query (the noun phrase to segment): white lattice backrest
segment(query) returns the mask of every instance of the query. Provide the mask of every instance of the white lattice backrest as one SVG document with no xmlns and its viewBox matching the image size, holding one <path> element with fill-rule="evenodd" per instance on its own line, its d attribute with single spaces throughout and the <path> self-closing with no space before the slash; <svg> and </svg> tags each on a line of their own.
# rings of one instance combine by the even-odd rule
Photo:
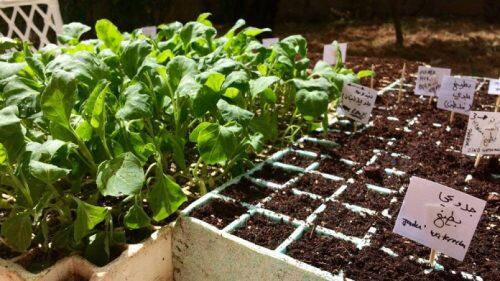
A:
<svg viewBox="0 0 500 281">
<path fill-rule="evenodd" d="M 19 38 L 23 40 L 32 42 L 34 46 L 40 48 L 50 43 L 56 43 L 56 34 L 62 32 L 62 20 L 59 8 L 58 0 L 0 0 L 0 32 L 5 36 L 12 38 Z"/>
</svg>

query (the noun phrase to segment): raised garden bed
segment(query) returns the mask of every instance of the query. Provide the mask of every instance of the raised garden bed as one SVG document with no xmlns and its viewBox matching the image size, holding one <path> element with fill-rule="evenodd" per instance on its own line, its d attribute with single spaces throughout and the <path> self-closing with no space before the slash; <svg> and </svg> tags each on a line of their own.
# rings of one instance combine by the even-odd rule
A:
<svg viewBox="0 0 500 281">
<path fill-rule="evenodd" d="M 444 123 L 425 127 L 431 122 L 423 106 L 428 106 L 427 101 L 407 93 L 404 100 L 422 105 L 422 111 L 409 114 L 393 105 L 389 108 L 379 107 L 376 113 L 380 118 L 353 134 L 352 127 L 341 122 L 331 127 L 327 139 L 321 139 L 324 134 L 318 134 L 313 138 L 305 138 L 295 144 L 293 148 L 312 152 L 321 156 L 303 171 L 293 170 L 295 176 L 276 181 L 268 173 L 249 171 L 252 181 L 263 183 L 276 191 L 260 201 L 245 205 L 248 211 L 221 232 L 191 217 L 190 213 L 203 206 L 204 198 L 184 210 L 177 238 L 184 243 L 182 236 L 189 232 L 188 228 L 196 232 L 196 245 L 204 245 L 197 235 L 207 235 L 212 238 L 211 232 L 221 237 L 220 248 L 227 242 L 231 250 L 222 250 L 225 256 L 230 255 L 236 259 L 245 258 L 254 266 L 249 269 L 230 270 L 224 266 L 210 268 L 203 272 L 211 276 L 218 276 L 214 271 L 222 270 L 226 277 L 251 274 L 264 279 L 297 280 L 333 280 L 347 278 L 358 280 L 372 279 L 377 280 L 396 279 L 415 280 L 493 280 L 498 274 L 498 246 L 494 242 L 498 234 L 495 229 L 498 222 L 498 196 L 494 194 L 500 187 L 499 177 L 494 175 L 499 160 L 486 160 L 477 168 L 473 168 L 474 157 L 459 154 L 458 139 L 464 123 L 460 119 L 446 129 L 446 114 L 436 120 Z M 410 175 L 422 176 L 458 189 L 489 201 L 484 215 L 465 261 L 461 263 L 439 254 L 436 266 L 432 268 L 426 260 L 431 250 L 392 232 L 395 221 Z M 254 245 L 233 236 L 233 229 L 244 227 L 248 216 L 253 217 L 255 212 L 297 227 L 288 238 L 279 237 L 280 245 L 265 251 Z M 278 160 L 283 156 L 279 153 L 269 159 L 263 167 L 268 171 L 273 166 L 282 167 Z M 195 254 L 184 246 L 175 253 L 192 263 Z M 229 200 L 222 196 L 231 185 L 224 185 L 209 196 Z M 378 121 L 385 118 L 394 119 L 394 123 Z M 180 272 L 177 277 L 183 280 L 188 276 Z M 337 179 L 328 186 L 326 178 Z M 262 266 L 253 263 L 262 257 Z M 404 147 L 416 139 L 414 146 Z M 357 146 L 348 144 L 359 144 L 360 148 L 356 154 Z M 275 177 L 282 178 L 278 172 Z"/>
</svg>

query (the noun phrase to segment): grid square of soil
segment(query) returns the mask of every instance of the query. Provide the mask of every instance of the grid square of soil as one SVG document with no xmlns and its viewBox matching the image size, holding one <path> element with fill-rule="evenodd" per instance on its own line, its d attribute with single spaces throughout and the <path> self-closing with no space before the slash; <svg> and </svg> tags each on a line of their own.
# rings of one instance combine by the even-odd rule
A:
<svg viewBox="0 0 500 281">
<path fill-rule="evenodd" d="M 408 182 L 408 180 L 401 176 L 386 173 L 383 167 L 379 165 L 373 164 L 363 168 L 363 173 L 357 178 L 371 184 L 378 186 L 396 190 L 400 189 L 404 184 Z"/>
<path fill-rule="evenodd" d="M 198 208 L 191 212 L 190 216 L 196 218 L 213 225 L 220 229 L 222 229 L 228 225 L 239 217 L 247 211 L 244 207 L 237 203 L 232 202 L 228 202 L 220 199 L 212 199 L 209 203 Z"/>
<path fill-rule="evenodd" d="M 245 225 L 240 228 L 236 229 L 233 234 L 239 237 L 256 244 L 267 248 L 273 250 L 279 246 L 286 238 L 288 238 L 295 229 L 294 227 L 281 221 L 279 222 L 273 221 L 265 216 L 259 215 L 255 215 L 249 219 Z"/>
<path fill-rule="evenodd" d="M 315 232 L 312 236 L 310 232 L 306 232 L 301 239 L 293 242 L 291 244 L 288 248 L 287 254 L 296 259 L 312 265 L 335 274 L 340 270 L 344 268 L 358 251 L 353 243 L 331 237 L 318 235 Z"/>
<path fill-rule="evenodd" d="M 382 194 L 367 187 L 365 182 L 361 181 L 357 181 L 347 187 L 340 195 L 337 199 L 342 202 L 367 208 L 372 210 L 379 211 L 389 208 L 390 202 L 392 196 L 388 194 Z"/>
<path fill-rule="evenodd" d="M 310 165 L 316 161 L 316 158 L 308 157 L 292 151 L 292 152 L 287 153 L 282 157 L 278 160 L 279 162 L 290 165 L 306 168 Z"/>
<path fill-rule="evenodd" d="M 396 156 L 392 156 L 390 153 L 386 152 L 382 152 L 377 155 L 377 159 L 376 160 L 373 164 L 388 168 L 395 168 L 401 171 L 406 172 L 410 171 L 412 166 L 414 165 L 414 161 L 412 161 L 412 159 L 406 157 Z"/>
<path fill-rule="evenodd" d="M 347 208 L 338 202 L 328 202 L 327 207 L 324 211 L 320 213 L 315 221 L 315 223 L 322 226 L 347 235 L 362 238 L 368 231 L 375 220 L 375 218 L 366 214 L 357 213 Z"/>
<path fill-rule="evenodd" d="M 251 175 L 252 177 L 257 178 L 278 184 L 283 184 L 287 182 L 294 177 L 299 174 L 298 172 L 287 170 L 285 170 L 281 168 L 276 167 L 270 164 L 265 164 L 261 169 L 255 172 Z"/>
<path fill-rule="evenodd" d="M 332 195 L 345 181 L 336 181 L 326 178 L 319 174 L 313 173 L 307 173 L 300 177 L 298 181 L 290 186 L 299 190 L 304 191 L 323 196 L 324 197 L 328 197 Z"/>
<path fill-rule="evenodd" d="M 345 269 L 345 274 L 347 278 L 355 280 L 461 280 L 459 276 L 454 275 L 447 271 L 433 271 L 427 274 L 423 271 L 429 268 L 418 264 L 407 257 L 393 257 L 383 252 L 377 247 L 369 246 L 371 247 L 363 248 L 353 261 Z"/>
<path fill-rule="evenodd" d="M 221 194 L 230 197 L 239 201 L 245 202 L 251 204 L 256 204 L 262 199 L 270 195 L 273 191 L 265 187 L 262 187 L 255 184 L 250 180 L 246 178 L 242 178 L 241 180 L 234 184 L 225 188 Z"/>
<path fill-rule="evenodd" d="M 345 179 L 349 178 L 354 177 L 356 171 L 360 168 L 360 164 L 350 165 L 340 160 L 340 158 L 326 158 L 321 160 L 317 169 L 320 172 L 341 177 Z"/>
<path fill-rule="evenodd" d="M 295 195 L 290 189 L 287 189 L 276 192 L 270 201 L 268 201 L 264 204 L 264 208 L 274 211 L 274 212 L 284 214 L 294 218 L 302 220 L 306 219 L 309 215 L 313 213 L 315 209 L 321 205 L 321 200 L 313 199 L 306 195 Z"/>
</svg>

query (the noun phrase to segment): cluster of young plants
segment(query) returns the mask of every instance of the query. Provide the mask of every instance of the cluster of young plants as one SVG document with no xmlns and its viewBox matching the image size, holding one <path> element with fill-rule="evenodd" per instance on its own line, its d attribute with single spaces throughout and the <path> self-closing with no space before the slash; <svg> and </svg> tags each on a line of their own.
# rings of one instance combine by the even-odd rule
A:
<svg viewBox="0 0 500 281">
<path fill-rule="evenodd" d="M 94 27 L 98 39 L 85 40 L 79 38 L 92 28 L 79 23 L 66 24 L 58 38 L 59 43 L 34 51 L 28 43 L 0 37 L 0 179 L 1 243 L 17 253 L 35 249 L 48 253 L 55 251 L 66 253 L 77 252 L 97 264 L 104 264 L 112 257 L 114 249 L 130 240 L 130 236 L 150 232 L 166 221 L 187 199 L 180 185 L 187 186 L 191 183 L 202 193 L 224 178 L 237 174 L 250 165 L 250 156 L 261 151 L 264 145 L 271 143 L 282 144 L 296 139 L 302 133 L 328 124 L 327 112 L 330 105 L 338 100 L 344 81 L 358 81 L 359 77 L 340 63 L 333 67 L 321 61 L 308 70 L 307 43 L 303 37 L 296 35 L 285 38 L 271 48 L 264 47 L 255 37 L 270 30 L 244 26 L 245 22 L 240 20 L 222 36 L 218 36 L 207 15 L 202 13 L 196 21 L 183 24 L 177 22 L 159 26 L 157 36 L 150 38 L 137 30 L 131 33 L 121 33 L 109 20 L 99 20 Z"/>
</svg>

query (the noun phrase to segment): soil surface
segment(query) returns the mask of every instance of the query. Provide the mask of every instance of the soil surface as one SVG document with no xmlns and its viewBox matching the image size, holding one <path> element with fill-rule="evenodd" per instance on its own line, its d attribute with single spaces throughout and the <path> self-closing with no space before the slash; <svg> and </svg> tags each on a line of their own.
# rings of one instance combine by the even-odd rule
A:
<svg viewBox="0 0 500 281">
<path fill-rule="evenodd" d="M 295 228 L 288 224 L 283 223 L 282 221 L 278 222 L 273 221 L 268 218 L 261 215 L 256 215 L 251 218 L 247 222 L 244 226 L 235 230 L 233 234 L 239 237 L 254 243 L 272 250 L 279 246 L 283 241 L 291 235 Z"/>
<path fill-rule="evenodd" d="M 315 221 L 315 223 L 322 226 L 347 235 L 362 238 L 368 231 L 375 220 L 375 218 L 366 214 L 352 211 L 347 208 L 338 202 L 328 202 L 326 210 L 320 213 Z"/>
<path fill-rule="evenodd" d="M 306 191 L 315 194 L 320 195 L 324 197 L 328 197 L 332 195 L 341 185 L 345 183 L 344 181 L 336 181 L 326 178 L 320 174 L 312 173 L 307 173 L 300 177 L 298 181 L 291 185 L 291 187 L 295 188 L 302 191 Z"/>
<path fill-rule="evenodd" d="M 366 182 L 362 181 L 357 181 L 354 183 L 349 185 L 337 198 L 337 200 L 353 205 L 355 205 L 377 211 L 381 211 L 385 209 L 389 208 L 390 201 L 392 196 L 388 194 L 382 194 L 367 187 Z"/>
<path fill-rule="evenodd" d="M 266 181 L 269 181 L 278 184 L 283 184 L 287 182 L 298 174 L 298 172 L 291 171 L 276 167 L 270 164 L 265 164 L 261 169 L 255 172 L 251 175 L 252 177 L 262 179 Z"/>
<path fill-rule="evenodd" d="M 304 168 L 306 168 L 310 165 L 316 161 L 316 159 L 314 158 L 308 157 L 301 155 L 296 152 L 290 152 L 286 154 L 281 158 L 278 161 L 282 163 L 296 166 Z"/>
<path fill-rule="evenodd" d="M 355 245 L 353 243 L 330 237 L 318 235 L 315 233 L 306 232 L 301 239 L 293 242 L 288 248 L 287 254 L 296 259 L 333 273 L 337 273 L 341 269 L 343 269 L 357 252 Z"/>
<path fill-rule="evenodd" d="M 195 209 L 190 215 L 193 217 L 197 218 L 215 226 L 220 229 L 222 229 L 247 211 L 244 207 L 239 204 L 232 202 L 224 201 L 220 199 L 214 199 L 208 204 L 204 205 L 199 208 Z"/>
<path fill-rule="evenodd" d="M 313 199 L 306 195 L 294 195 L 290 188 L 285 190 L 279 191 L 274 195 L 272 199 L 264 204 L 264 208 L 274 211 L 274 212 L 284 214 L 294 218 L 302 220 L 306 219 L 309 215 L 313 213 L 315 209 L 321 205 L 321 200 Z"/>
<path fill-rule="evenodd" d="M 248 179 L 243 177 L 240 181 L 224 189 L 221 194 L 232 198 L 236 200 L 251 204 L 256 204 L 262 199 L 270 195 L 273 191 L 267 188 L 258 186 Z"/>
</svg>

